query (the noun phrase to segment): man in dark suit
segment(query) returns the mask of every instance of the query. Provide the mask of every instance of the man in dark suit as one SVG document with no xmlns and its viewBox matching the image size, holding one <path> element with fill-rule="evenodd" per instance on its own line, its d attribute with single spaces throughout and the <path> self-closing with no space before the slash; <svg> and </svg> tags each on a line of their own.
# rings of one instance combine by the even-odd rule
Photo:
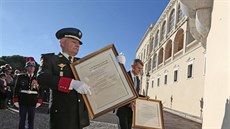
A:
<svg viewBox="0 0 230 129">
<path fill-rule="evenodd" d="M 53 53 L 49 54 L 43 54 L 41 58 L 41 65 L 38 71 L 38 81 L 41 86 L 45 88 L 50 88 L 52 92 L 51 91 L 51 95 L 50 118 L 50 129 L 80 129 L 84 127 L 89 125 L 89 121 L 88 112 L 86 106 L 84 102 L 81 94 L 91 94 L 91 92 L 88 85 L 81 81 L 76 81 L 70 67 L 70 63 L 79 59 L 80 58 L 73 57 L 78 54 L 79 49 L 82 44 L 81 40 L 82 34 L 80 30 L 76 28 L 64 28 L 56 32 L 56 36 L 59 41 L 62 50 L 57 56 Z"/>
<path fill-rule="evenodd" d="M 121 129 L 131 129 L 132 127 L 132 111 L 134 110 L 135 106 L 133 102 L 131 103 L 126 105 L 122 107 L 118 108 L 117 113 L 116 113 L 119 119 L 119 121 Z M 134 59 L 133 64 L 130 66 L 132 67 L 131 71 L 128 71 L 128 74 L 132 81 L 138 94 L 140 95 L 138 96 L 144 97 L 144 96 L 139 94 L 140 88 L 140 82 L 139 75 L 141 71 L 142 73 L 143 67 L 143 62 L 139 59 Z"/>
<path fill-rule="evenodd" d="M 28 57 L 26 63 L 26 65 L 27 73 L 24 73 L 17 75 L 16 82 L 15 81 L 14 96 L 13 101 L 15 106 L 18 107 L 19 107 L 19 129 L 25 129 L 25 122 L 27 114 L 28 114 L 28 125 L 29 125 L 28 129 L 32 129 L 34 128 L 34 124 L 35 108 L 41 105 L 42 101 L 40 94 L 40 90 L 41 91 L 36 79 L 36 75 L 34 74 L 36 63 L 35 65 L 35 61 L 33 57 Z"/>
</svg>

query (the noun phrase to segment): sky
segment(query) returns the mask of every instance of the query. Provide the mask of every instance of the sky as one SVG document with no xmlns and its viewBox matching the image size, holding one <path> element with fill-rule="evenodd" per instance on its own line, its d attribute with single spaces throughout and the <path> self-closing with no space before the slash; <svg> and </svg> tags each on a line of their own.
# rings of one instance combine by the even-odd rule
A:
<svg viewBox="0 0 230 129">
<path fill-rule="evenodd" d="M 56 31 L 65 27 L 74 27 L 79 29 L 82 31 L 83 35 L 82 39 L 83 45 L 81 45 L 80 50 L 77 56 L 81 58 L 110 44 L 114 44 L 118 52 L 124 53 L 126 60 L 125 68 L 129 69 L 133 59 L 136 57 L 136 50 L 142 39 L 145 33 L 152 23 L 155 24 L 169 2 L 169 0 L 0 0 L 0 56 L 6 56 L 19 55 L 27 57 L 30 56 L 34 57 L 37 62 L 40 63 L 41 54 L 48 53 L 59 53 L 61 50 L 58 41 L 55 36 Z"/>
</svg>

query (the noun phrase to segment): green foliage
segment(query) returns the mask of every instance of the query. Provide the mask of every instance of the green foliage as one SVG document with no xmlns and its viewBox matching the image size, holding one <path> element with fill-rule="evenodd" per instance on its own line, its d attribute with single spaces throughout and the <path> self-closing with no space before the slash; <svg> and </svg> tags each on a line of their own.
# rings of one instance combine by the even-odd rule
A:
<svg viewBox="0 0 230 129">
<path fill-rule="evenodd" d="M 19 55 L 14 55 L 12 56 L 4 56 L 0 57 L 0 66 L 6 64 L 10 64 L 10 65 L 14 70 L 17 69 L 21 71 L 21 72 L 25 71 L 25 65 L 26 61 L 25 59 L 27 58 Z M 36 63 L 37 65 L 37 62 Z"/>
<path fill-rule="evenodd" d="M 0 66 L 4 65 L 5 63 L 6 65 L 6 61 L 0 58 Z"/>
</svg>

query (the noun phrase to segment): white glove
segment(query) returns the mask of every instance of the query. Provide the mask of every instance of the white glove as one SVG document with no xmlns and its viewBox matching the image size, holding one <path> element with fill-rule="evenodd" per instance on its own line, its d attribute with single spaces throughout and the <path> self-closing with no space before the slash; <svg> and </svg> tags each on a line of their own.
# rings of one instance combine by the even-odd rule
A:
<svg viewBox="0 0 230 129">
<path fill-rule="evenodd" d="M 41 106 L 42 102 L 42 100 L 43 99 L 39 98 L 36 104 L 36 108 L 39 108 L 37 107 Z"/>
<path fill-rule="evenodd" d="M 124 65 L 125 65 L 126 59 L 123 53 L 121 53 L 116 57 L 117 61 L 118 62 Z"/>
<path fill-rule="evenodd" d="M 72 78 L 72 81 L 71 81 L 69 89 L 72 90 L 73 89 L 77 91 L 78 93 L 82 94 L 86 94 L 91 95 L 90 87 L 88 85 L 81 81 L 73 80 Z"/>
<path fill-rule="evenodd" d="M 18 109 L 19 107 L 19 103 L 18 102 L 14 102 L 14 104 Z"/>
<path fill-rule="evenodd" d="M 19 107 L 19 101 L 18 97 L 13 97 L 13 103 L 18 109 Z"/>
<path fill-rule="evenodd" d="M 112 112 L 115 114 L 117 114 L 117 110 L 119 109 L 114 109 Z"/>
<path fill-rule="evenodd" d="M 42 105 L 40 103 L 36 103 L 36 108 L 37 108 Z"/>
</svg>

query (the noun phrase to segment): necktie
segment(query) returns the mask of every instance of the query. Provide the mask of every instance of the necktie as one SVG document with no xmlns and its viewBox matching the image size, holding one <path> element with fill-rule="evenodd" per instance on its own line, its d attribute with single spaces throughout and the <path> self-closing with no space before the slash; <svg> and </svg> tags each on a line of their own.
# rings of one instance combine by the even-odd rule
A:
<svg viewBox="0 0 230 129">
<path fill-rule="evenodd" d="M 72 62 L 72 56 L 69 56 L 68 59 L 71 64 Z"/>
<path fill-rule="evenodd" d="M 138 94 L 140 89 L 140 88 L 138 84 L 138 77 L 134 77 L 134 82 L 135 88 L 137 92 Z"/>
</svg>

